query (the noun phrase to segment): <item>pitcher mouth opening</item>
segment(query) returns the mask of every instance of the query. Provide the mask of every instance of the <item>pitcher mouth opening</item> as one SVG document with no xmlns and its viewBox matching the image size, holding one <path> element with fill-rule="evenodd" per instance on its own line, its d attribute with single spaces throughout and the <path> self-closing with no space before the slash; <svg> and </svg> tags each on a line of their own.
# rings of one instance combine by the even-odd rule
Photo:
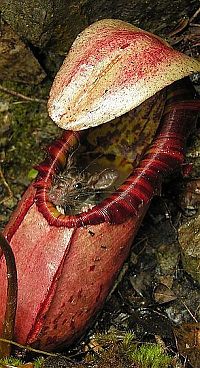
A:
<svg viewBox="0 0 200 368">
<path fill-rule="evenodd" d="M 48 150 L 48 157 L 42 164 L 37 167 L 39 174 L 34 186 L 37 188 L 36 201 L 39 209 L 50 223 L 59 226 L 80 226 L 104 222 L 116 222 L 113 213 L 117 211 L 117 217 L 121 217 L 120 222 L 124 221 L 129 213 L 138 214 L 136 207 L 140 207 L 148 195 L 141 199 L 132 199 L 127 189 L 132 181 L 128 179 L 132 176 L 133 170 L 138 164 L 147 147 L 150 145 L 160 121 L 165 99 L 165 92 L 163 90 L 132 111 L 103 125 L 79 132 L 67 131 L 63 133 L 62 137 L 51 145 Z M 116 210 L 112 212 L 115 205 Z M 149 127 L 152 123 L 153 128 Z"/>
<path fill-rule="evenodd" d="M 174 83 L 170 88 L 167 98 L 164 90 L 158 93 L 134 110 L 119 118 L 101 126 L 80 132 L 67 131 L 63 133 L 62 137 L 51 145 L 48 150 L 48 158 L 38 167 L 39 175 L 34 185 L 37 189 L 36 196 L 36 201 L 38 209 L 44 216 L 50 225 L 67 227 L 71 228 L 99 224 L 105 222 L 117 224 L 124 222 L 127 218 L 140 215 L 149 204 L 153 195 L 157 192 L 163 177 L 182 163 L 184 158 L 184 145 L 189 132 L 186 125 L 182 123 L 185 118 L 180 111 L 184 111 L 190 85 L 185 79 Z M 194 109 L 193 100 L 188 100 L 187 107 Z M 195 92 L 190 91 L 192 99 Z"/>
<path fill-rule="evenodd" d="M 34 186 L 37 188 L 36 201 L 38 208 L 45 216 L 50 223 L 57 226 L 66 226 L 70 227 L 77 226 L 84 226 L 88 224 L 107 221 L 112 222 L 108 215 L 103 213 L 103 205 L 118 191 L 123 183 L 131 173 L 133 169 L 132 163 L 128 162 L 123 158 L 111 153 L 102 153 L 95 151 L 86 138 L 86 134 L 69 131 L 64 133 L 60 140 L 53 144 L 54 148 L 50 147 L 50 157 L 43 163 L 37 167 L 39 174 Z M 67 142 L 65 152 L 59 153 L 60 148 L 65 142 Z M 86 222 L 87 215 L 92 218 Z M 95 215 L 98 219 L 94 220 Z"/>
</svg>

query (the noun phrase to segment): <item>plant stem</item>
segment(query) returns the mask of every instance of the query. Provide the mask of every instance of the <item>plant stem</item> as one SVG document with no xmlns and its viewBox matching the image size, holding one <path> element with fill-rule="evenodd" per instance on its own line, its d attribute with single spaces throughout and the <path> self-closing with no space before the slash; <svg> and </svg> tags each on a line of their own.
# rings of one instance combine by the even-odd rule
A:
<svg viewBox="0 0 200 368">
<path fill-rule="evenodd" d="M 4 254 L 6 262 L 7 270 L 7 300 L 3 326 L 2 337 L 8 340 L 12 340 L 13 338 L 15 322 L 16 311 L 17 303 L 17 295 L 18 291 L 17 278 L 17 273 L 15 260 L 13 252 L 10 245 L 1 232 L 0 233 L 0 246 Z M 10 355 L 11 347 L 10 343 L 0 342 L 0 357 L 6 357 Z"/>
</svg>

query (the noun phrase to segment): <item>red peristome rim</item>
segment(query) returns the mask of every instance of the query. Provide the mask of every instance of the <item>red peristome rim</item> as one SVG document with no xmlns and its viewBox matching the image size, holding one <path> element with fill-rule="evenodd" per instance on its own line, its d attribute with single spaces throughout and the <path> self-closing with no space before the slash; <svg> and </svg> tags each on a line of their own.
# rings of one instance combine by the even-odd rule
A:
<svg viewBox="0 0 200 368">
<path fill-rule="evenodd" d="M 34 185 L 37 189 L 36 194 L 36 201 L 38 209 L 44 216 L 50 225 L 60 227 L 62 226 L 70 228 L 99 224 L 103 222 L 107 222 L 116 224 L 124 222 L 128 217 L 140 215 L 148 205 L 158 187 L 163 176 L 182 164 L 184 159 L 184 148 L 187 136 L 189 135 L 196 121 L 197 113 L 200 108 L 200 100 L 194 100 L 195 94 L 190 82 L 186 79 L 174 83 L 169 89 L 169 93 L 161 123 L 155 138 L 150 148 L 139 165 L 132 173 L 129 177 L 113 194 L 91 209 L 86 212 L 74 215 L 64 215 L 58 212 L 54 205 L 48 200 L 48 191 L 51 186 L 53 176 L 63 168 L 70 153 L 78 147 L 82 132 L 66 131 L 59 140 L 55 141 L 48 149 L 49 156 L 42 164 L 37 167 L 39 174 L 37 179 Z"/>
</svg>

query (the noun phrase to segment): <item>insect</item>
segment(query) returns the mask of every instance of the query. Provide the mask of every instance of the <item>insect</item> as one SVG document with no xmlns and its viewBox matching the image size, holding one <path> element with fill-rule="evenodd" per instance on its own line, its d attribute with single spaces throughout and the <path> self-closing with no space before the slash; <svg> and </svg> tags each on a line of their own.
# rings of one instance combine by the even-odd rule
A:
<svg viewBox="0 0 200 368">
<path fill-rule="evenodd" d="M 53 180 L 53 182 L 48 194 L 50 202 L 52 202 L 61 213 L 66 214 L 74 214 L 91 209 L 101 200 L 106 193 L 110 193 L 109 189 L 113 186 L 118 177 L 118 173 L 116 169 L 106 168 L 99 172 L 91 173 L 88 171 L 89 165 L 84 169 L 80 171 L 78 170 L 73 154 L 68 158 L 67 166 L 64 171 L 56 176 Z"/>
<path fill-rule="evenodd" d="M 195 92 L 189 80 L 185 79 L 176 82 L 169 88 L 165 108 L 160 126 L 154 141 L 138 166 L 127 179 L 113 194 L 96 205 L 84 212 L 71 215 L 60 213 L 52 202 L 52 194 L 50 199 L 48 194 L 52 184 L 52 179 L 64 166 L 71 152 L 75 150 L 79 144 L 82 133 L 78 132 L 66 131 L 60 140 L 56 141 L 49 149 L 49 156 L 47 160 L 38 167 L 39 172 L 39 176 L 35 183 L 37 190 L 36 196 L 38 209 L 45 217 L 50 224 L 55 226 L 78 227 L 88 225 L 92 225 L 104 222 L 117 223 L 122 223 L 126 218 L 139 215 L 142 209 L 148 205 L 152 197 L 156 192 L 163 176 L 169 173 L 177 167 L 181 165 L 184 159 L 184 147 L 186 139 L 190 132 L 192 124 L 194 125 L 199 107 L 199 102 L 194 100 L 195 96 Z M 75 184 L 84 185 L 80 181 Z M 190 120 L 190 128 L 188 125 L 188 120 Z M 80 178 L 84 182 L 86 178 Z"/>
</svg>

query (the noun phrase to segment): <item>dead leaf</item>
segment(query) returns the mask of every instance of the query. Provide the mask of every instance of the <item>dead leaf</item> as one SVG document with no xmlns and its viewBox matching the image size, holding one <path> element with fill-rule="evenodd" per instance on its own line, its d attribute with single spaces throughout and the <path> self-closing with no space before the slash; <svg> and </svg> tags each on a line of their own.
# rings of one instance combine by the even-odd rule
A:
<svg viewBox="0 0 200 368">
<path fill-rule="evenodd" d="M 174 332 L 176 339 L 179 352 L 183 356 L 188 359 L 193 368 L 199 368 L 200 364 L 200 324 L 198 323 L 186 323 L 174 328 Z"/>
<path fill-rule="evenodd" d="M 162 304 L 170 302 L 176 299 L 177 298 L 173 291 L 165 285 L 163 284 L 158 284 L 154 290 L 154 298 L 157 303 Z"/>
</svg>

